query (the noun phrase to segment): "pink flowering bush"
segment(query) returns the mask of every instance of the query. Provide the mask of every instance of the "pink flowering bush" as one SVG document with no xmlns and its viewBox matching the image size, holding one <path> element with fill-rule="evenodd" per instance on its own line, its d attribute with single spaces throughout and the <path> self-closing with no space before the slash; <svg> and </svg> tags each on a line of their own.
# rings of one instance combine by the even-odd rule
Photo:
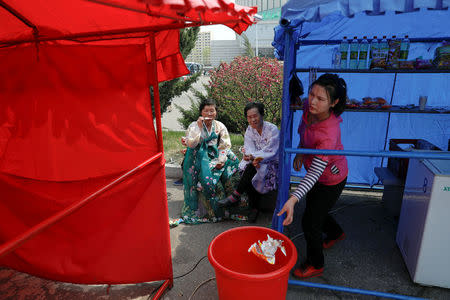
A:
<svg viewBox="0 0 450 300">
<path fill-rule="evenodd" d="M 244 134 L 248 124 L 244 115 L 244 107 L 249 102 L 262 102 L 265 106 L 265 114 L 264 119 L 277 125 L 280 125 L 281 118 L 282 76 L 282 64 L 275 59 L 260 57 L 236 57 L 230 64 L 224 63 L 210 73 L 210 84 L 208 88 L 208 96 L 216 101 L 218 112 L 218 119 L 224 123 L 231 132 L 239 132 Z"/>
</svg>

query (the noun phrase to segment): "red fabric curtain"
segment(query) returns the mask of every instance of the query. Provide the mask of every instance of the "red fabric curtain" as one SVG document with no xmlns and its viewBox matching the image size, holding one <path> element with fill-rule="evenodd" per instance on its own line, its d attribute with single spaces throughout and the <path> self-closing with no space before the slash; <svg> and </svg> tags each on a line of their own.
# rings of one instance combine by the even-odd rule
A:
<svg viewBox="0 0 450 300">
<path fill-rule="evenodd" d="M 27 273 L 54 280 L 76 283 L 137 283 L 172 278 L 171 255 L 164 170 L 161 159 L 109 191 L 100 196 L 59 222 L 43 231 L 9 254 L 0 258 L 0 264 Z M 108 183 L 118 176 L 117 174 L 87 180 L 63 182 L 40 181 L 0 174 L 0 189 L 1 193 L 0 210 L 0 243 L 8 241 L 71 204 L 85 197 Z"/>
<path fill-rule="evenodd" d="M 99 43 L 76 45 L 53 43 L 27 44 L 0 50 L 0 148 L 0 244 L 4 244 L 43 221 L 97 190 L 123 173 L 130 170 L 158 152 L 150 104 L 149 87 L 151 66 L 148 62 L 148 47 L 144 44 L 132 44 L 129 40 L 122 45 Z M 27 241 L 13 252 L 0 258 L 0 264 L 25 272 L 49 279 L 78 283 L 132 283 L 172 278 L 167 202 L 163 161 L 159 160 L 137 174 Z M 158 55 L 166 55 L 170 61 L 170 53 L 160 50 Z M 170 38 L 170 33 L 165 32 L 164 39 Z"/>
<path fill-rule="evenodd" d="M 1 107 L 0 114 L 0 172 L 41 180 L 66 181 L 102 176 L 131 169 L 157 151 L 150 107 L 148 73 L 144 45 L 108 46 L 66 46 L 42 44 L 37 48 L 33 45 L 17 47 L 13 49 L 0 49 L 0 60 L 2 64 L 0 71 L 0 103 Z"/>
</svg>

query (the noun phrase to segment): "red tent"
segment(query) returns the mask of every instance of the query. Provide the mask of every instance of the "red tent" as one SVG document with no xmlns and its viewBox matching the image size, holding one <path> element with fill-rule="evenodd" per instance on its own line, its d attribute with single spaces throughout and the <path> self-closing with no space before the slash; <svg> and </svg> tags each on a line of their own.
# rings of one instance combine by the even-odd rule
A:
<svg viewBox="0 0 450 300">
<path fill-rule="evenodd" d="M 171 283 L 172 273 L 159 102 L 158 82 L 172 79 L 188 73 L 179 50 L 179 28 L 212 24 L 225 24 L 240 34 L 252 23 L 256 8 L 238 6 L 227 0 L 177 0 L 141 1 L 83 0 L 47 1 L 0 0 L 0 152 L 0 264 L 41 277 L 77 283 L 132 283 L 165 279 Z M 156 132 L 152 122 L 151 99 L 155 106 Z M 154 100 L 150 98 L 149 85 L 154 89 Z"/>
</svg>

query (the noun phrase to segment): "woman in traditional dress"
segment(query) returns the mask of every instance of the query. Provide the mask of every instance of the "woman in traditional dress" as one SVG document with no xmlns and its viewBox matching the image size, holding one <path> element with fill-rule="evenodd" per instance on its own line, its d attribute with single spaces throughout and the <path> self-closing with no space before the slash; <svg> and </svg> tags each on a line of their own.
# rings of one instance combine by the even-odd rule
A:
<svg viewBox="0 0 450 300">
<path fill-rule="evenodd" d="M 191 123 L 187 130 L 186 137 L 183 138 L 182 143 L 187 146 L 183 168 L 184 198 L 184 204 L 182 210 L 182 215 L 184 222 L 193 224 L 201 222 L 215 221 L 223 217 L 223 209 L 217 206 L 217 200 L 233 192 L 233 185 L 232 178 L 237 176 L 239 161 L 235 154 L 231 150 L 231 140 L 227 129 L 224 124 L 219 121 L 215 120 L 217 114 L 215 102 L 211 99 L 206 99 L 199 105 L 200 115 L 197 121 Z"/>
<path fill-rule="evenodd" d="M 264 120 L 264 105 L 261 103 L 250 102 L 244 109 L 244 114 L 249 124 L 244 137 L 244 147 L 242 151 L 244 155 L 239 167 L 242 174 L 240 181 L 233 193 L 226 198 L 219 201 L 219 206 L 226 207 L 237 205 L 240 202 L 242 193 L 247 193 L 248 196 L 250 209 L 248 217 L 248 221 L 252 223 L 256 222 L 259 211 L 259 202 L 262 196 L 277 189 L 278 156 L 279 140 L 279 131 L 276 125 Z"/>
</svg>

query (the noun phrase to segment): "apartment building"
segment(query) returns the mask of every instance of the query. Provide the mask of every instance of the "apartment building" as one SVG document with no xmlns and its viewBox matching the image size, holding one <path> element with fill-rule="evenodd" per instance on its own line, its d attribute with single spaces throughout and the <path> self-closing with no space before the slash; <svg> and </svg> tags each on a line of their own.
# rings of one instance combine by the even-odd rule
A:
<svg viewBox="0 0 450 300">
<path fill-rule="evenodd" d="M 247 37 L 256 55 L 268 57 L 274 57 L 272 43 L 274 36 L 274 27 L 278 25 L 279 20 L 281 13 L 281 8 L 288 0 L 235 0 L 236 4 L 247 6 L 258 6 L 258 15 L 263 17 L 258 23 L 249 27 L 244 33 Z M 186 61 L 201 63 L 205 66 L 217 67 L 222 62 L 228 62 L 232 61 L 234 57 L 245 54 L 245 47 L 244 42 L 241 36 L 236 35 L 236 40 L 211 40 L 210 32 L 200 32 L 196 45 L 191 54 L 187 57 Z"/>
<path fill-rule="evenodd" d="M 199 63 L 207 66 L 211 65 L 211 33 L 209 32 L 199 32 L 198 34 L 196 43 L 190 54 L 187 56 L 186 61 Z"/>
</svg>

